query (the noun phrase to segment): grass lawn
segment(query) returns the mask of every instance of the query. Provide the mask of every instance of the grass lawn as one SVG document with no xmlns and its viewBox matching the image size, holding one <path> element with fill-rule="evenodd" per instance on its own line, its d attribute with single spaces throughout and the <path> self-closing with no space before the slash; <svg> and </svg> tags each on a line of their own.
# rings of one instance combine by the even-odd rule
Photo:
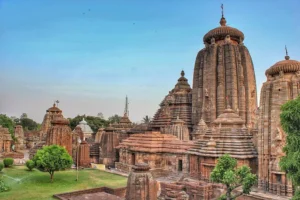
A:
<svg viewBox="0 0 300 200">
<path fill-rule="evenodd" d="M 55 194 L 73 191 L 105 186 L 113 188 L 124 187 L 127 183 L 127 178 L 125 177 L 94 169 L 87 169 L 79 171 L 79 182 L 75 181 L 76 179 L 76 170 L 70 170 L 55 172 L 54 175 L 54 181 L 52 184 L 50 181 L 50 177 L 49 173 L 45 172 L 41 172 L 35 169 L 31 172 L 27 171 L 26 167 L 22 166 L 15 166 L 11 168 L 6 168 L 0 173 L 0 177 L 3 174 L 4 182 L 11 187 L 11 191 L 0 193 L 0 200 L 36 200 L 55 199 L 51 196 Z"/>
</svg>

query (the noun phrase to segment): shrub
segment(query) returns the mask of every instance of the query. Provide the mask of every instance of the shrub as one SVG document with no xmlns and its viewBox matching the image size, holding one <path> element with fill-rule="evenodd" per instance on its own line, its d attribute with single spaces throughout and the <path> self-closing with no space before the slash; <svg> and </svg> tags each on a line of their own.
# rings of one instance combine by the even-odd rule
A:
<svg viewBox="0 0 300 200">
<path fill-rule="evenodd" d="M 35 166 L 35 165 L 34 161 L 30 160 L 29 160 L 27 161 L 26 162 L 26 166 L 30 172 L 31 170 L 32 172 L 32 170 Z"/>
<path fill-rule="evenodd" d="M 6 185 L 2 179 L 2 177 L 0 177 L 0 192 L 4 192 L 9 190 L 10 188 Z"/>
<path fill-rule="evenodd" d="M 13 165 L 14 161 L 12 158 L 5 158 L 3 161 L 5 167 L 9 167 Z"/>
<path fill-rule="evenodd" d="M 2 163 L 0 163 L 0 173 L 4 167 L 4 164 Z"/>
</svg>

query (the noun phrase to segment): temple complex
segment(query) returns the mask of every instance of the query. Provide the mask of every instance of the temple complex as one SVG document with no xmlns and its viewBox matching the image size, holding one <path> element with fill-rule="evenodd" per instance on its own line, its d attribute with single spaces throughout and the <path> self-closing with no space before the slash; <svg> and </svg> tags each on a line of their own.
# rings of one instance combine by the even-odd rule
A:
<svg viewBox="0 0 300 200">
<path fill-rule="evenodd" d="M 201 117 L 209 127 L 218 116 L 223 113 L 226 108 L 227 104 L 244 120 L 249 128 L 254 126 L 254 122 L 255 114 L 253 113 L 257 108 L 256 85 L 254 69 L 250 54 L 243 42 L 244 38 L 244 34 L 240 30 L 226 25 L 226 20 L 222 12 L 222 17 L 220 21 L 220 26 L 209 31 L 203 38 L 205 46 L 197 55 L 195 63 L 193 79 L 192 122 L 194 125 L 199 123 Z"/>
<path fill-rule="evenodd" d="M 279 163 L 281 157 L 284 156 L 283 148 L 286 141 L 286 135 L 281 127 L 280 120 L 280 107 L 289 100 L 294 99 L 300 94 L 300 62 L 295 60 L 291 60 L 286 51 L 285 59 L 276 63 L 267 70 L 266 71 L 267 81 L 262 85 L 260 100 L 260 113 L 258 139 L 259 167 L 259 171 L 258 175 L 259 179 L 259 188 L 273 193 L 279 195 L 286 195 L 291 197 L 293 194 L 293 190 L 291 181 L 287 179 L 286 173 L 280 170 Z"/>
<path fill-rule="evenodd" d="M 80 127 L 84 135 L 84 139 L 83 137 L 82 140 L 85 140 L 92 137 L 93 132 L 94 133 L 90 126 L 88 124 L 85 120 L 84 117 L 75 128 L 78 127 Z"/>
<path fill-rule="evenodd" d="M 177 84 L 176 84 L 174 89 L 169 92 L 169 93 L 160 104 L 160 107 L 154 116 L 151 124 L 150 125 L 153 130 L 158 131 L 165 133 L 165 128 L 170 125 L 173 120 L 177 119 L 177 117 L 184 121 L 190 132 L 192 129 L 191 113 L 192 111 L 192 90 L 189 84 L 188 85 L 188 80 L 184 77 L 185 75 L 184 71 L 181 71 L 181 76 L 178 80 Z"/>
</svg>

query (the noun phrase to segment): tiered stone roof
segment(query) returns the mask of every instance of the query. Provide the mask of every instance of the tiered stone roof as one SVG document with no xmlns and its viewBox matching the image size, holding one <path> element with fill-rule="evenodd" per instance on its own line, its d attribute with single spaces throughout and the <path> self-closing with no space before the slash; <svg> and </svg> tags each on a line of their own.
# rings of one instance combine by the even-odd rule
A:
<svg viewBox="0 0 300 200">
<path fill-rule="evenodd" d="M 227 35 L 230 35 L 231 40 L 233 40 L 239 43 L 243 41 L 244 39 L 244 35 L 241 31 L 237 29 L 226 25 L 226 19 L 222 16 L 221 20 L 220 21 L 220 26 L 211 30 L 203 37 L 203 41 L 206 43 L 211 44 L 211 39 L 214 38 L 216 42 L 225 39 Z"/>
<path fill-rule="evenodd" d="M 117 130 L 127 130 L 132 128 L 133 127 L 132 123 L 129 118 L 127 114 L 128 113 L 124 113 L 123 117 L 121 118 L 119 123 L 114 123 L 112 126 Z"/>
<path fill-rule="evenodd" d="M 189 153 L 202 156 L 211 157 L 219 157 L 227 153 L 236 158 L 244 159 L 257 157 L 257 153 L 255 149 L 254 145 L 252 141 L 252 134 L 248 133 L 248 129 L 244 125 L 245 121 L 240 118 L 232 109 L 228 108 L 213 122 L 213 127 L 207 130 L 205 135 L 203 136 L 203 140 L 196 141 L 197 148 L 191 149 L 190 148 Z"/>
<path fill-rule="evenodd" d="M 266 70 L 265 74 L 268 75 L 275 75 L 280 73 L 281 71 L 285 73 L 290 73 L 300 71 L 300 62 L 295 60 L 290 60 L 290 58 L 287 54 L 287 56 L 285 56 L 285 60 L 280 61 L 276 63 L 267 70 Z"/>
<path fill-rule="evenodd" d="M 162 134 L 159 132 L 147 132 L 144 134 L 134 134 L 132 135 L 128 138 L 122 141 L 122 143 L 117 147 L 118 149 L 123 148 L 125 148 L 129 150 L 142 152 L 155 153 L 185 153 L 188 149 L 193 147 L 194 143 L 190 141 L 183 141 L 179 140 L 176 136 L 167 134 Z"/>
<path fill-rule="evenodd" d="M 181 76 L 178 80 L 178 81 L 173 90 L 168 93 L 170 94 L 166 96 L 160 105 L 160 107 L 154 116 L 151 125 L 149 126 L 155 130 L 159 130 L 164 127 L 170 125 L 172 120 L 174 120 L 178 117 L 185 122 L 187 126 L 191 129 L 192 127 L 191 119 L 192 105 L 192 95 L 191 91 L 192 91 L 187 79 L 184 76 L 184 71 L 182 71 Z"/>
</svg>

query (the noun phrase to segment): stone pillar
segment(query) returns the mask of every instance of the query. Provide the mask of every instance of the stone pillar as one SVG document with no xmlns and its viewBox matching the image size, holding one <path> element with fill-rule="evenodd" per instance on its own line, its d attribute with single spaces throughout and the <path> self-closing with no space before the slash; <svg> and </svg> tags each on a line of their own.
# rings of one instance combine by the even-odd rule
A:
<svg viewBox="0 0 300 200">
<path fill-rule="evenodd" d="M 138 164 L 132 167 L 133 171 L 129 174 L 127 185 L 126 198 L 126 200 L 157 200 L 157 188 L 158 190 L 157 184 L 149 170 L 150 168 L 148 164 Z"/>
<path fill-rule="evenodd" d="M 90 150 L 89 145 L 86 141 L 82 141 L 79 147 L 79 166 L 85 167 L 89 167 L 90 165 Z"/>
</svg>

